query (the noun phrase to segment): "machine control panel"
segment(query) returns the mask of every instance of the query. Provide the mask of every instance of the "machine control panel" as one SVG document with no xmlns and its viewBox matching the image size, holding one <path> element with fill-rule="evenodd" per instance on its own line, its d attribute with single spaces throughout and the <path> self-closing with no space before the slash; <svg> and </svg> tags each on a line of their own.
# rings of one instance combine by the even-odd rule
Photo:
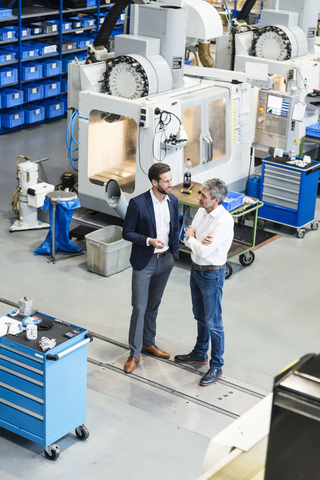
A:
<svg viewBox="0 0 320 480">
<path fill-rule="evenodd" d="M 293 140 L 295 126 L 292 120 L 292 107 L 294 100 L 292 96 L 283 92 L 267 91 L 260 90 L 258 99 L 256 117 L 256 126 L 255 143 L 285 150 L 289 150 Z"/>
</svg>

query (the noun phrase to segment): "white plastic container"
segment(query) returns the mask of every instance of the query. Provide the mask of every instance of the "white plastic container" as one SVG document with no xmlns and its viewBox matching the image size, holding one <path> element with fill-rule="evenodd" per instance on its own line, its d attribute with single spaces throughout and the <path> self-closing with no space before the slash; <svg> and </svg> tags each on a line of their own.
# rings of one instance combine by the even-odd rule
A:
<svg viewBox="0 0 320 480">
<path fill-rule="evenodd" d="M 113 225 L 102 228 L 86 235 L 85 234 L 87 253 L 87 267 L 89 271 L 105 276 L 113 275 L 130 267 L 131 242 L 126 241 L 122 239 L 122 227 Z"/>
</svg>

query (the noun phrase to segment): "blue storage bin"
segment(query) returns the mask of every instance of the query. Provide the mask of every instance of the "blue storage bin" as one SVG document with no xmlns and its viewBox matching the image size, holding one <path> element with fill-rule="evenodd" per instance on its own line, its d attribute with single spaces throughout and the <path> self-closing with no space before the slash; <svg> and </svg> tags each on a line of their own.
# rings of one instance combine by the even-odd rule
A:
<svg viewBox="0 0 320 480">
<path fill-rule="evenodd" d="M 17 68 L 13 67 L 3 67 L 1 68 L 0 69 L 0 85 L 3 86 L 15 83 L 18 81 L 18 72 Z"/>
<path fill-rule="evenodd" d="M 12 17 L 12 10 L 7 8 L 0 8 L 0 18 L 7 18 Z"/>
<path fill-rule="evenodd" d="M 64 107 L 64 112 L 67 112 L 68 108 L 68 99 L 67 95 L 62 95 L 61 99 L 63 103 Z"/>
<path fill-rule="evenodd" d="M 22 72 L 22 79 L 25 80 L 34 80 L 42 78 L 42 67 L 41 63 L 31 62 L 27 62 L 29 63 L 22 64 L 21 70 Z"/>
<path fill-rule="evenodd" d="M 74 60 L 75 56 L 73 55 L 67 55 L 69 56 L 64 56 L 62 60 L 62 72 L 68 72 L 68 64 L 70 63 Z"/>
<path fill-rule="evenodd" d="M 16 57 L 16 53 L 12 51 L 3 49 L 1 47 L 0 52 L 0 63 L 11 62 L 9 61 L 14 61 Z"/>
<path fill-rule="evenodd" d="M 63 61 L 59 60 L 48 59 L 41 62 L 43 69 L 43 76 L 48 77 L 58 75 L 62 72 L 62 62 Z"/>
<path fill-rule="evenodd" d="M 14 30 L 7 27 L 3 27 L 5 28 L 0 28 L 0 40 L 3 41 L 10 40 L 16 37 L 16 33 Z"/>
<path fill-rule="evenodd" d="M 67 93 L 68 89 L 68 80 L 66 79 L 62 79 L 61 84 L 61 92 L 63 93 Z"/>
<path fill-rule="evenodd" d="M 44 120 L 45 116 L 45 108 L 39 105 L 34 104 L 30 104 L 24 106 L 23 110 L 25 114 L 25 123 L 29 124 L 39 122 Z"/>
<path fill-rule="evenodd" d="M 71 17 L 67 20 L 72 21 L 73 25 L 73 29 L 74 28 L 86 27 L 95 26 L 95 19 L 91 17 L 85 17 L 87 16 L 82 17 L 78 16 L 79 17 Z"/>
<path fill-rule="evenodd" d="M 16 89 L 10 88 L 0 89 L 1 104 L 3 108 L 9 108 L 20 105 L 23 103 L 23 91 Z"/>
<path fill-rule="evenodd" d="M 38 50 L 38 55 L 45 55 L 55 53 L 57 52 L 57 46 L 55 45 L 38 42 L 30 41 L 26 42 L 25 41 L 23 45 L 30 49 L 35 48 L 33 49 Z"/>
<path fill-rule="evenodd" d="M 40 35 L 44 33 L 44 28 L 40 25 L 34 25 L 30 24 L 32 25 L 28 25 L 28 27 L 32 36 Z"/>
<path fill-rule="evenodd" d="M 24 42 L 20 49 L 20 56 L 23 60 L 24 59 L 35 57 L 39 55 L 39 48 L 35 45 L 28 45 L 28 42 Z M 20 46 L 11 44 L 8 48 L 7 46 L 8 50 L 15 52 L 18 56 L 19 54 L 19 47 Z M 32 43 L 36 43 L 34 42 L 29 42 Z"/>
<path fill-rule="evenodd" d="M 63 19 L 61 24 L 62 26 L 62 31 L 65 31 L 70 30 L 73 28 L 72 21 L 67 20 Z M 49 24 L 48 27 L 49 29 L 50 23 L 54 31 L 58 31 L 59 29 L 59 21 L 57 20 L 48 20 L 44 23 Z"/>
<path fill-rule="evenodd" d="M 72 28 L 72 22 L 65 20 L 63 20 L 62 23 L 62 31 L 65 31 L 72 30 L 73 26 Z"/>
<path fill-rule="evenodd" d="M 76 42 L 77 49 L 78 48 L 84 48 L 88 46 L 92 43 L 92 40 L 88 37 L 84 37 L 80 35 L 66 35 L 65 34 L 64 39 L 69 40 L 72 42 Z"/>
<path fill-rule="evenodd" d="M 59 21 L 57 20 L 49 20 L 51 21 L 38 22 L 34 22 L 31 24 L 30 25 L 31 28 L 38 27 L 42 27 L 43 29 L 43 33 L 51 33 L 58 32 L 58 27 Z"/>
<path fill-rule="evenodd" d="M 30 28 L 26 26 L 22 26 L 21 31 L 21 37 L 26 37 L 31 36 L 31 32 Z M 19 27 L 17 26 L 12 26 L 8 27 L 4 27 L 14 31 L 17 38 L 19 35 Z"/>
<path fill-rule="evenodd" d="M 222 204 L 227 211 L 230 211 L 242 205 L 244 196 L 245 195 L 237 192 L 229 191 L 226 198 L 223 202 Z"/>
<path fill-rule="evenodd" d="M 22 87 L 24 94 L 24 101 L 30 102 L 31 101 L 35 101 L 43 98 L 44 96 L 44 86 L 40 83 L 28 83 L 27 85 L 23 85 Z"/>
<path fill-rule="evenodd" d="M 44 88 L 44 96 L 45 98 L 58 95 L 60 94 L 61 88 L 60 81 L 55 81 L 49 80 L 43 82 Z"/>
<path fill-rule="evenodd" d="M 24 111 L 22 110 L 10 109 L 5 111 L 5 113 L 0 113 L 1 119 L 1 126 L 5 128 L 13 128 L 21 125 L 24 124 Z"/>
<path fill-rule="evenodd" d="M 320 138 L 320 122 L 317 123 L 312 125 L 306 127 L 306 135 L 311 137 Z"/>
<path fill-rule="evenodd" d="M 46 118 L 53 118 L 64 115 L 64 104 L 62 100 L 48 100 L 42 103 L 43 107 L 44 105 Z"/>
</svg>

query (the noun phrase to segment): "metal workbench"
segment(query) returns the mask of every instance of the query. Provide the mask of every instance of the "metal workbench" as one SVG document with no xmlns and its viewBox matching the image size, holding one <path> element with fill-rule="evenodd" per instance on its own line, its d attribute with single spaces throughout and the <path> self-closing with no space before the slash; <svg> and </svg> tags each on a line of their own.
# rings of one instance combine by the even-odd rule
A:
<svg viewBox="0 0 320 480">
<path fill-rule="evenodd" d="M 234 238 L 228 254 L 226 268 L 226 278 L 229 278 L 232 274 L 233 270 L 229 262 L 230 261 L 238 257 L 241 265 L 248 266 L 252 264 L 255 258 L 254 252 L 251 249 L 255 247 L 256 241 L 256 234 L 258 218 L 258 209 L 263 206 L 263 202 L 252 198 L 252 203 L 245 203 L 230 211 L 230 213 L 241 225 L 245 221 L 245 217 L 249 216 L 253 223 L 252 230 L 252 236 L 250 241 L 245 241 Z M 183 184 L 176 185 L 172 188 L 172 192 L 177 198 L 179 203 L 184 206 L 184 213 L 187 206 L 188 207 L 199 207 L 198 198 L 202 185 L 197 183 L 192 183 L 192 189 L 190 194 L 182 193 L 183 188 Z M 190 253 L 190 249 L 180 242 L 179 250 Z"/>
<path fill-rule="evenodd" d="M 89 433 L 84 424 L 86 417 L 87 354 L 87 343 L 92 339 L 86 330 L 53 318 L 36 311 L 33 316 L 40 320 L 38 330 L 38 338 L 34 340 L 28 340 L 24 331 L 17 335 L 6 334 L 0 337 L 0 431 L 6 429 L 41 445 L 45 446 L 44 453 L 49 460 L 56 460 L 61 452 L 55 442 L 74 429 L 77 437 L 81 440 L 88 439 Z M 43 337 L 56 340 L 56 346 L 45 352 L 39 347 L 39 339 Z M 46 330 L 40 330 L 40 324 L 50 327 Z M 9 322 L 11 317 L 17 320 L 13 314 L 7 314 Z"/>
</svg>

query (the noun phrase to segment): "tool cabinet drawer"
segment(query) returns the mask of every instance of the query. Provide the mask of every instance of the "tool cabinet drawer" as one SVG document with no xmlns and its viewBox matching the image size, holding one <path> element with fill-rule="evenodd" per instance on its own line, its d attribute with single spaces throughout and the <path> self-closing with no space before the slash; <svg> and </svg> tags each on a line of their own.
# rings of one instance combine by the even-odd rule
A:
<svg viewBox="0 0 320 480">
<path fill-rule="evenodd" d="M 40 359 L 30 355 L 24 352 L 22 352 L 10 346 L 1 344 L 0 347 L 0 354 L 2 354 L 15 360 L 27 366 L 33 367 L 35 369 L 41 371 L 43 371 L 43 360 L 42 358 Z"/>
<path fill-rule="evenodd" d="M 0 366 L 4 367 L 11 370 L 12 372 L 16 372 L 21 374 L 28 378 L 36 380 L 42 383 L 43 379 L 43 374 L 42 370 L 36 369 L 32 366 L 26 365 L 19 361 L 2 354 L 0 348 Z"/>
<path fill-rule="evenodd" d="M 12 430 L 24 436 L 24 431 L 36 436 L 40 439 L 42 439 L 44 435 L 44 426 L 43 417 L 33 412 L 28 411 L 26 408 L 13 404 L 9 401 L 5 399 L 0 399 L 0 418 L 3 422 L 2 425 L 8 428 L 8 426 L 12 425 Z M 26 435 L 27 439 L 30 436 Z"/>
<path fill-rule="evenodd" d="M 1 381 L 0 384 L 0 402 L 8 402 L 12 407 L 17 409 L 24 408 L 32 416 L 35 414 L 39 416 L 43 419 L 43 400 L 33 395 L 6 384 Z"/>
<path fill-rule="evenodd" d="M 28 394 L 36 396 L 36 397 L 44 399 L 44 395 L 43 382 L 29 377 L 23 374 L 17 372 L 9 368 L 0 365 L 0 377 L 2 382 L 9 386 L 14 387 Z"/>
</svg>

